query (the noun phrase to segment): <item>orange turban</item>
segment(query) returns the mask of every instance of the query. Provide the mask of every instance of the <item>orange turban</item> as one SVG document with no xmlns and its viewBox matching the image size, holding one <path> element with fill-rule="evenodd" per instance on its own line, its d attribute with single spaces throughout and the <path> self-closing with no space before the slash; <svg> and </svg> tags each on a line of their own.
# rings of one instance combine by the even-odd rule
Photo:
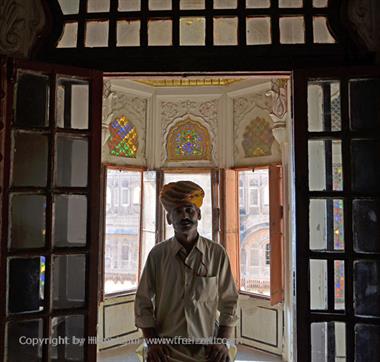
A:
<svg viewBox="0 0 380 362">
<path fill-rule="evenodd" d="M 193 182 L 189 181 L 178 181 L 169 183 L 163 186 L 160 193 L 160 199 L 162 204 L 167 211 L 174 207 L 178 206 L 183 203 L 191 203 L 200 208 L 203 202 L 204 194 L 204 190 L 200 186 Z"/>
</svg>

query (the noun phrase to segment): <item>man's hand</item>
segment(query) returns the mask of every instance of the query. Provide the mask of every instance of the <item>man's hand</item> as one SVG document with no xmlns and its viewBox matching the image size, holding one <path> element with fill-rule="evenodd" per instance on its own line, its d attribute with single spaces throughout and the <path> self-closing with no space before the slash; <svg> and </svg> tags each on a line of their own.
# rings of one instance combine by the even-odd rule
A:
<svg viewBox="0 0 380 362">
<path fill-rule="evenodd" d="M 230 362 L 228 351 L 228 348 L 223 344 L 213 344 L 208 346 L 209 350 L 208 357 L 208 361 L 213 362 Z"/>
<path fill-rule="evenodd" d="M 167 355 L 167 350 L 165 345 L 157 344 L 150 344 L 152 345 L 148 345 L 147 360 L 147 362 L 168 362 Z"/>
</svg>

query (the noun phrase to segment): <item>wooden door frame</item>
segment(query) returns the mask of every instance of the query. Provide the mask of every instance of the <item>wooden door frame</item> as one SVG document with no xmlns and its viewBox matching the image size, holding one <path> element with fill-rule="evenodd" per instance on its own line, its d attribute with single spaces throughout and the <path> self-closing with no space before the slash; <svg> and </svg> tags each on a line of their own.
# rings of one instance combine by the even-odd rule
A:
<svg viewBox="0 0 380 362">
<path fill-rule="evenodd" d="M 99 293 L 98 287 L 99 269 L 98 271 L 100 226 L 99 211 L 100 199 L 101 127 L 102 102 L 93 100 L 101 100 L 103 76 L 101 72 L 73 67 L 38 63 L 10 58 L 2 58 L 1 63 L 1 96 L 0 103 L 2 114 L 6 116 L 2 124 L 3 130 L 0 136 L 3 141 L 1 173 L 2 191 L 1 259 L 0 268 L 1 279 L 0 296 L 0 357 L 5 358 L 5 329 L 7 321 L 42 318 L 44 322 L 43 329 L 45 336 L 51 336 L 51 317 L 81 313 L 84 317 L 84 335 L 86 339 L 84 353 L 84 358 L 89 361 L 96 360 L 97 348 L 96 344 L 88 343 L 87 336 L 96 336 Z M 46 246 L 38 249 L 22 249 L 15 251 L 8 251 L 8 230 L 10 181 L 11 159 L 11 132 L 15 83 L 18 69 L 45 74 L 49 76 L 49 84 L 50 90 L 48 103 L 49 107 L 48 120 L 49 124 L 46 129 L 50 132 L 50 140 L 55 136 L 56 132 L 54 124 L 56 95 L 55 90 L 57 76 L 74 77 L 87 80 L 90 85 L 89 102 L 89 128 L 81 133 L 87 135 L 89 143 L 88 148 L 87 224 L 87 243 L 85 247 L 66 249 L 62 251 L 53 248 L 52 242 L 53 206 L 53 180 L 52 157 L 56 157 L 53 142 L 49 141 L 48 152 L 48 170 L 46 192 L 47 207 L 46 212 Z M 26 257 L 46 255 L 49 260 L 46 264 L 44 302 L 45 307 L 43 311 L 8 315 L 7 309 L 7 256 L 22 256 Z M 86 256 L 86 299 L 84 308 L 53 311 L 52 298 L 51 266 L 53 255 L 67 255 L 81 253 Z M 48 361 L 50 357 L 50 344 L 43 344 L 44 361 Z"/>
<path fill-rule="evenodd" d="M 345 335 L 346 353 L 347 362 L 353 362 L 355 354 L 355 338 L 354 329 L 355 323 L 362 322 L 380 324 L 379 319 L 356 316 L 354 312 L 353 277 L 353 264 L 355 260 L 372 258 L 373 254 L 359 254 L 353 251 L 352 224 L 352 200 L 355 196 L 351 190 L 351 139 L 365 135 L 371 132 L 362 132 L 354 135 L 349 126 L 349 94 L 348 83 L 350 79 L 376 77 L 380 77 L 380 68 L 372 66 L 364 67 L 349 67 L 318 69 L 298 70 L 293 72 L 294 140 L 295 170 L 295 187 L 297 191 L 295 195 L 296 219 L 295 231 L 296 243 L 296 276 L 297 332 L 297 361 L 311 361 L 311 323 L 335 321 L 346 323 Z M 309 199 L 317 196 L 327 198 L 342 198 L 344 202 L 344 252 L 340 255 L 336 251 L 329 253 L 309 250 Z M 309 191 L 308 182 L 309 178 L 308 167 L 308 140 L 319 137 L 331 138 L 332 134 L 342 140 L 343 191 Z M 336 260 L 345 260 L 345 309 L 342 313 L 325 311 L 310 311 L 309 272 L 309 259 L 325 259 L 330 266 Z M 341 114 L 341 132 L 308 132 L 308 122 L 307 83 L 309 79 L 340 80 Z M 331 275 L 328 279 L 328 294 L 331 294 L 329 289 L 335 285 Z M 334 296 L 329 295 L 328 300 L 328 306 L 332 305 Z"/>
</svg>

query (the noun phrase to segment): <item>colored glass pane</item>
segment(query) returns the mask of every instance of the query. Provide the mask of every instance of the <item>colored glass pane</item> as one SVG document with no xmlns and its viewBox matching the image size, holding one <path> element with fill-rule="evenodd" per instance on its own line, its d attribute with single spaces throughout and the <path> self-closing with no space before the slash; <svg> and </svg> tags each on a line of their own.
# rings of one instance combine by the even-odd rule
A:
<svg viewBox="0 0 380 362">
<path fill-rule="evenodd" d="M 340 260 L 335 260 L 334 262 L 335 276 L 335 309 L 344 309 L 345 301 L 345 288 L 344 267 L 344 261 Z"/>
<path fill-rule="evenodd" d="M 168 136 L 167 148 L 169 160 L 209 160 L 211 156 L 211 149 L 209 135 L 207 129 L 197 122 L 187 119 L 187 120 L 180 122 L 174 127 L 173 127 Z"/>
<path fill-rule="evenodd" d="M 183 129 L 177 134 L 176 141 L 176 146 L 175 150 L 177 156 L 196 155 L 201 155 L 202 151 L 202 136 L 200 135 L 194 130 L 190 128 Z"/>
<path fill-rule="evenodd" d="M 42 256 L 40 258 L 40 293 L 42 299 L 43 297 L 45 280 L 46 262 L 46 257 Z"/>
<path fill-rule="evenodd" d="M 246 157 L 255 157 L 266 156 L 271 155 L 271 149 L 274 139 L 272 132 L 270 123 L 263 118 L 257 117 L 249 123 L 244 132 L 243 137 L 242 146 Z"/>
<path fill-rule="evenodd" d="M 116 119 L 110 123 L 109 128 L 110 136 L 107 142 L 110 150 L 110 154 L 119 157 L 136 158 L 136 155 L 138 147 L 138 140 L 136 127 L 124 116 Z"/>
<path fill-rule="evenodd" d="M 344 219 L 343 210 L 343 200 L 335 200 L 333 201 L 334 215 L 334 242 L 335 250 L 343 250 L 344 248 L 344 226 L 343 217 Z"/>
</svg>

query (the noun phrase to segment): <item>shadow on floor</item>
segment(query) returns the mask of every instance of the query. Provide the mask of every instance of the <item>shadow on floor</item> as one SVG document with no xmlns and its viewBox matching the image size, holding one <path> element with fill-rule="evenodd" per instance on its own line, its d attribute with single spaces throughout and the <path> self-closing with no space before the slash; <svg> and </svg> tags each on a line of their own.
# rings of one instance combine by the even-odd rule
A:
<svg viewBox="0 0 380 362">
<path fill-rule="evenodd" d="M 135 354 L 135 350 L 137 346 L 132 345 L 130 346 L 120 347 L 115 349 L 103 351 L 98 354 L 98 362 L 139 362 Z M 238 349 L 238 353 L 235 362 L 278 362 L 282 361 L 281 357 L 267 353 L 256 350 L 239 344 Z"/>
</svg>

